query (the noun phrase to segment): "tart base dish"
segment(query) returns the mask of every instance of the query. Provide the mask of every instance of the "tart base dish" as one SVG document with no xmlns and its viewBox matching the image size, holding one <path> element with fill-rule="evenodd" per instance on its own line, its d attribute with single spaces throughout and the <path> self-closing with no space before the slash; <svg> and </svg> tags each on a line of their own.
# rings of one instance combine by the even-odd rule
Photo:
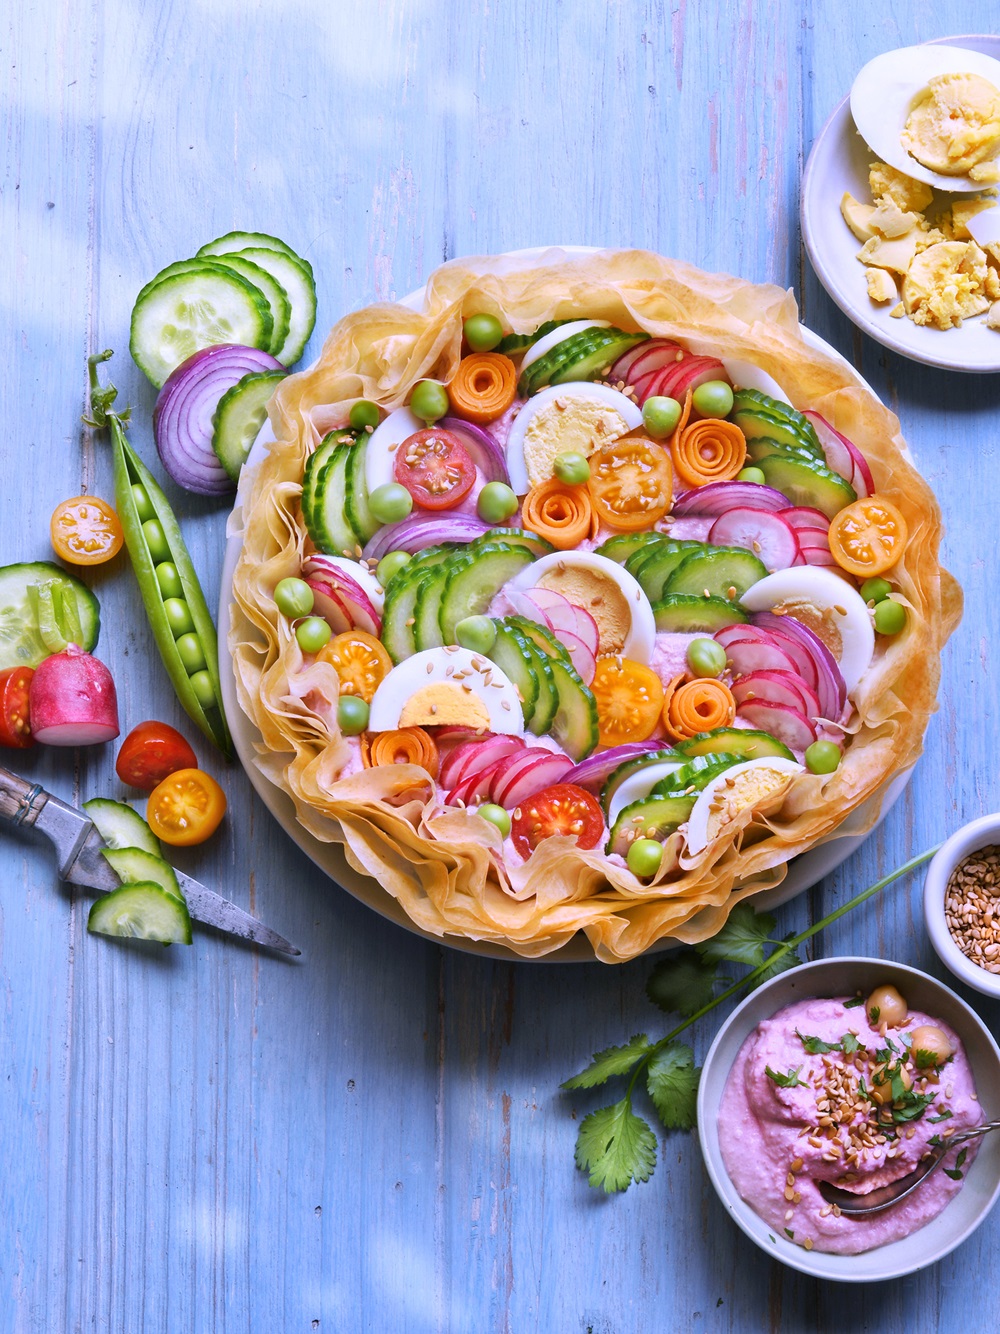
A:
<svg viewBox="0 0 1000 1334">
<path fill-rule="evenodd" d="M 315 365 L 281 382 L 269 409 L 276 441 L 258 468 L 244 472 L 241 488 L 245 541 L 235 573 L 230 645 L 240 705 L 261 735 L 255 763 L 266 778 L 291 796 L 300 823 L 318 840 L 343 844 L 350 866 L 378 881 L 426 933 L 502 944 L 525 957 L 545 956 L 583 931 L 601 962 L 630 960 L 666 937 L 693 943 L 717 932 L 738 900 L 782 882 L 788 861 L 833 833 L 864 833 L 878 817 L 877 791 L 890 776 L 914 764 L 936 699 L 942 646 L 961 616 L 961 590 L 939 563 L 940 512 L 928 484 L 907 458 L 897 419 L 836 360 L 805 342 L 791 292 L 703 272 L 645 251 L 604 251 L 578 258 L 556 249 L 531 262 L 512 255 L 447 263 L 429 278 L 421 312 L 396 304 L 375 305 L 343 318 L 332 330 Z M 463 320 L 484 313 L 497 317 L 505 330 L 528 334 L 550 320 L 606 320 L 617 328 L 669 339 L 688 351 L 756 367 L 776 381 L 795 408 L 815 410 L 853 441 L 867 459 L 878 493 L 902 514 L 910 537 L 890 576 L 908 614 L 902 633 L 878 636 L 876 653 L 855 692 L 843 759 L 832 774 L 798 772 L 775 801 L 743 809 L 697 856 L 689 854 L 682 828 L 667 836 L 659 872 L 643 880 L 599 846 L 586 851 L 564 834 L 544 839 L 526 860 L 505 857 L 500 832 L 472 810 L 444 806 L 444 794 L 425 769 L 405 762 L 358 769 L 337 723 L 335 670 L 305 655 L 273 599 L 277 582 L 298 575 L 312 549 L 300 508 L 305 463 L 329 431 L 342 429 L 357 399 L 372 400 L 388 411 L 407 404 L 416 382 L 430 377 L 448 385 L 462 356 Z"/>
</svg>

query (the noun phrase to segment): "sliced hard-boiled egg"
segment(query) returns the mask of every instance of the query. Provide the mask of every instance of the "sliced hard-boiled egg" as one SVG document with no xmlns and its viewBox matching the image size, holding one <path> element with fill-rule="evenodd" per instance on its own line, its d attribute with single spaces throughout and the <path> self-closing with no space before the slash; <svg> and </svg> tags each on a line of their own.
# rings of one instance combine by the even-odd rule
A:
<svg viewBox="0 0 1000 1334">
<path fill-rule="evenodd" d="M 365 475 L 369 494 L 380 486 L 395 481 L 394 464 L 397 449 L 402 442 L 425 427 L 425 423 L 419 419 L 406 406 L 393 411 L 385 418 L 368 438 L 365 459 Z"/>
<path fill-rule="evenodd" d="M 669 776 L 683 766 L 684 761 L 669 761 L 665 760 L 641 767 L 624 779 L 611 796 L 608 807 L 608 826 L 613 826 L 618 816 L 625 807 L 648 796 L 656 783 Z"/>
<path fill-rule="evenodd" d="M 794 761 L 776 757 L 762 757 L 728 768 L 705 787 L 695 803 L 688 820 L 686 838 L 689 854 L 696 855 L 704 850 L 740 812 L 750 808 L 771 807 L 778 800 L 796 775 L 807 772 L 803 766 Z"/>
<path fill-rule="evenodd" d="M 598 656 L 620 654 L 633 661 L 648 665 L 652 657 L 656 636 L 655 618 L 648 598 L 636 579 L 617 562 L 591 552 L 569 550 L 544 556 L 523 569 L 508 586 L 524 593 L 537 586 L 561 594 L 571 603 L 589 613 L 598 626 Z"/>
<path fill-rule="evenodd" d="M 611 328 L 609 320 L 575 320 L 561 325 L 530 346 L 525 353 L 520 366 L 521 373 L 539 360 L 560 343 L 573 336 L 590 328 Z"/>
<path fill-rule="evenodd" d="M 499 667 L 483 656 L 457 646 L 430 648 L 413 655 L 394 667 L 381 681 L 371 701 L 368 728 L 372 731 L 384 731 L 410 726 L 460 725 L 493 732 L 521 735 L 524 729 L 523 713 L 516 687 Z"/>
<path fill-rule="evenodd" d="M 763 393 L 776 400 L 792 406 L 787 393 L 769 374 L 751 363 L 733 358 L 721 358 L 726 373 L 734 386 L 743 389 L 751 389 Z"/>
<path fill-rule="evenodd" d="M 323 556 L 324 563 L 338 566 L 357 583 L 368 597 L 377 612 L 381 617 L 384 607 L 384 590 L 373 572 L 362 562 L 342 556 Z"/>
<path fill-rule="evenodd" d="M 822 640 L 838 663 L 849 695 L 853 693 L 872 660 L 875 644 L 871 613 L 859 593 L 841 577 L 822 567 L 797 566 L 770 574 L 753 585 L 740 598 L 741 605 L 751 612 L 768 611 L 785 612 L 801 622 Z"/>
<path fill-rule="evenodd" d="M 641 409 L 628 397 L 607 386 L 588 382 L 572 382 L 545 388 L 531 397 L 513 421 L 506 445 L 507 462 L 511 488 L 521 497 L 532 487 L 552 478 L 555 459 L 565 452 L 579 453 L 587 457 L 597 449 L 640 425 L 642 421 Z"/>
<path fill-rule="evenodd" d="M 1000 98 L 1000 62 L 976 51 L 941 45 L 903 47 L 878 56 L 863 67 L 853 83 L 849 100 L 854 121 L 867 144 L 883 161 L 908 176 L 950 192 L 982 189 L 987 180 L 974 178 L 978 171 L 972 160 L 992 160 L 1000 146 L 989 115 L 977 110 L 984 80 Z M 956 107 L 935 109 L 930 84 L 943 76 L 974 75 L 974 81 L 965 84 L 947 80 L 941 87 L 958 94 Z M 947 136 L 957 130 L 955 145 L 967 154 L 954 159 L 960 174 L 933 169 L 925 163 L 947 161 L 940 156 L 941 131 Z M 969 114 L 960 114 L 963 100 Z"/>
</svg>

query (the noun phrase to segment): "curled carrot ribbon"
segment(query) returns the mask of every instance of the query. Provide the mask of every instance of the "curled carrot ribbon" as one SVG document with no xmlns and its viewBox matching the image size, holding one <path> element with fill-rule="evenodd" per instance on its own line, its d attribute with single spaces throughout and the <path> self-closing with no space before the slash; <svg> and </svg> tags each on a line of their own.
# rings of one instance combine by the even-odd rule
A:
<svg viewBox="0 0 1000 1334">
<path fill-rule="evenodd" d="M 709 483 L 734 479 L 744 466 L 747 453 L 745 436 L 735 424 L 721 419 L 705 418 L 694 422 L 677 431 L 671 441 L 671 451 L 677 475 L 689 486 L 698 487 Z"/>
<path fill-rule="evenodd" d="M 590 494 L 585 486 L 569 486 L 553 478 L 529 490 L 522 507 L 522 524 L 524 528 L 544 538 L 558 549 L 566 550 L 574 548 L 591 534 L 594 513 Z"/>
<path fill-rule="evenodd" d="M 512 361 L 501 353 L 473 353 L 462 359 L 454 376 L 448 386 L 448 392 L 452 407 L 456 412 L 474 422 L 485 423 L 500 417 L 510 406 L 516 394 L 516 371 Z"/>
<path fill-rule="evenodd" d="M 668 687 L 662 717 L 665 728 L 673 740 L 684 740 L 703 732 L 731 725 L 735 718 L 736 706 L 732 693 L 723 682 L 712 678 L 696 679 L 680 686 L 681 677 L 677 677 Z"/>
<path fill-rule="evenodd" d="M 415 764 L 424 768 L 432 777 L 436 777 L 439 769 L 439 754 L 436 744 L 427 731 L 417 725 L 375 734 L 369 737 L 367 754 L 362 749 L 362 757 L 368 767 L 395 764 Z"/>
</svg>

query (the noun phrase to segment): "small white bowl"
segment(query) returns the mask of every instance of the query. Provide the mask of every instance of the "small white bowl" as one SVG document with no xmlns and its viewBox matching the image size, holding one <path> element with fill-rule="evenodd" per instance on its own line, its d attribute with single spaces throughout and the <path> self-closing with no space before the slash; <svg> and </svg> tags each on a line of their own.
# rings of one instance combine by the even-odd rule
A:
<svg viewBox="0 0 1000 1334">
<path fill-rule="evenodd" d="M 1000 1132 L 985 1137 L 960 1190 L 933 1220 L 903 1239 L 852 1256 L 808 1251 L 779 1235 L 741 1198 L 725 1167 L 719 1143 L 718 1116 L 724 1088 L 740 1048 L 760 1022 L 790 1004 L 807 998 L 851 995 L 858 991 L 867 995 L 880 982 L 895 985 L 911 1006 L 948 1023 L 960 1036 L 972 1068 L 985 1119 L 1000 1118 L 1000 1049 L 981 1020 L 954 992 L 923 972 L 895 963 L 871 958 L 840 957 L 816 961 L 777 976 L 752 993 L 732 1014 L 717 1034 L 704 1062 L 697 1102 L 698 1133 L 708 1174 L 722 1202 L 738 1226 L 771 1257 L 814 1277 L 857 1283 L 895 1279 L 935 1263 L 961 1244 L 986 1217 L 1000 1193 Z"/>
<path fill-rule="evenodd" d="M 1000 974 L 993 974 L 975 964 L 960 950 L 946 923 L 944 905 L 947 885 L 953 871 L 969 854 L 991 844 L 1000 844 L 1000 813 L 984 816 L 961 827 L 943 844 L 928 866 L 924 888 L 924 912 L 926 927 L 935 951 L 948 969 L 965 984 L 991 997 L 1000 998 Z"/>
</svg>

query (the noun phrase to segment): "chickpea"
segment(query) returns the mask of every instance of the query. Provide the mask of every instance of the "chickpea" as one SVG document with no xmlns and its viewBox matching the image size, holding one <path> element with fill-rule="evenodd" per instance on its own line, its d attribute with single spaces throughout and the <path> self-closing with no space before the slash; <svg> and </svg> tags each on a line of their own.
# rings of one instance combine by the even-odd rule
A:
<svg viewBox="0 0 1000 1334">
<path fill-rule="evenodd" d="M 898 1027 L 905 1023 L 908 1013 L 907 1003 L 894 986 L 883 984 L 875 988 L 866 1001 L 865 1011 L 870 1023 L 876 1028 L 883 1022 L 890 1027 Z"/>
<path fill-rule="evenodd" d="M 951 1041 L 941 1029 L 932 1025 L 920 1025 L 911 1031 L 911 1050 L 915 1064 L 920 1068 L 924 1068 L 929 1064 L 938 1069 L 949 1060 L 954 1052 Z"/>
</svg>

